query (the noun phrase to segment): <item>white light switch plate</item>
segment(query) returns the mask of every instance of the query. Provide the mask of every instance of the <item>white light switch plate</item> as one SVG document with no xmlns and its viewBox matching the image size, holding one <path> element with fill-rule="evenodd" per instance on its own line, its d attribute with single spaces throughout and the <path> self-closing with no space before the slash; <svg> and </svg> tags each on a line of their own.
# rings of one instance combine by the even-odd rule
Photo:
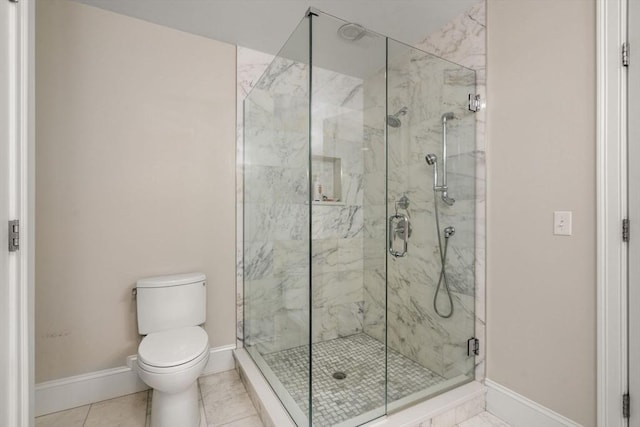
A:
<svg viewBox="0 0 640 427">
<path fill-rule="evenodd" d="M 572 211 L 554 211 L 554 235 L 566 235 L 568 236 L 572 235 Z"/>
</svg>

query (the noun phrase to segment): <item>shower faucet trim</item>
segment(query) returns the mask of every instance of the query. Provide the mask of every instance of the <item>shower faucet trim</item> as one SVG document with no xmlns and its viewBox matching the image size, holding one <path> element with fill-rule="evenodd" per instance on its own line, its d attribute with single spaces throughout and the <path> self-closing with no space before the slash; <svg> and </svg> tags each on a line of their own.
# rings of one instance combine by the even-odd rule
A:
<svg viewBox="0 0 640 427">
<path fill-rule="evenodd" d="M 428 165 L 434 166 L 434 183 L 433 187 L 434 191 L 441 193 L 441 198 L 446 205 L 451 206 L 455 203 L 455 199 L 448 196 L 447 173 L 447 122 L 455 117 L 452 112 L 448 112 L 441 115 L 442 131 L 442 153 L 443 157 L 442 162 L 442 183 L 438 182 L 437 160 L 437 156 L 431 153 L 426 155 L 425 159 Z"/>
<path fill-rule="evenodd" d="M 447 175 L 447 122 L 455 118 L 454 114 L 451 112 L 447 112 L 442 115 L 441 119 L 442 125 L 442 139 L 443 167 L 442 171 L 443 173 L 441 189 L 438 191 L 441 191 L 441 197 L 444 203 L 451 207 L 455 203 L 455 199 L 448 196 Z"/>
</svg>

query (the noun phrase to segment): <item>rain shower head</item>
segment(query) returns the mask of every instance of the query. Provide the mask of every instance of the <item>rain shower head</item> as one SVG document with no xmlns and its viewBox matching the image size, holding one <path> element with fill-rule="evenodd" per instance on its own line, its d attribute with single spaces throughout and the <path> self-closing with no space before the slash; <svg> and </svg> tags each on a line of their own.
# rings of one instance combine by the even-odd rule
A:
<svg viewBox="0 0 640 427">
<path fill-rule="evenodd" d="M 367 33 L 367 30 L 362 26 L 356 23 L 346 23 L 339 28 L 337 32 L 339 36 L 345 40 L 350 41 L 357 41 L 364 37 Z"/>
<path fill-rule="evenodd" d="M 401 121 L 399 117 L 402 116 L 406 115 L 408 111 L 408 107 L 404 106 L 399 111 L 392 115 L 388 115 L 386 121 L 388 126 L 395 128 L 398 128 L 402 125 Z"/>
</svg>

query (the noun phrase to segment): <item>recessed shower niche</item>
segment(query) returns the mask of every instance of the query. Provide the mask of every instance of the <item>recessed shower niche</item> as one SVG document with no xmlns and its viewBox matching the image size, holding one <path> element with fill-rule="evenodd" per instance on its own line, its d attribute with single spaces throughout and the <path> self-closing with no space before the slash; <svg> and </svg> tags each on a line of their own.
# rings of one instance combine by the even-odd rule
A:
<svg viewBox="0 0 640 427">
<path fill-rule="evenodd" d="M 475 93 L 475 71 L 317 11 L 307 14 L 244 101 L 243 215 L 244 343 L 249 354 L 298 426 L 356 426 L 455 388 L 474 380 L 474 355 L 468 344 L 474 340 L 475 312 L 475 113 L 469 110 L 469 95 Z M 390 237 L 403 240 L 402 250 L 390 250 Z M 315 195 L 316 184 L 321 184 L 326 200 Z M 400 222 L 410 227 L 395 230 Z M 344 37 L 358 29 L 357 37 Z M 404 221 L 392 220 L 398 214 Z"/>
<path fill-rule="evenodd" d="M 312 158 L 312 169 L 314 173 L 313 182 L 313 201 L 315 204 L 336 205 L 344 205 L 342 198 L 342 162 L 339 157 L 335 157 L 320 155 L 314 155 Z"/>
</svg>

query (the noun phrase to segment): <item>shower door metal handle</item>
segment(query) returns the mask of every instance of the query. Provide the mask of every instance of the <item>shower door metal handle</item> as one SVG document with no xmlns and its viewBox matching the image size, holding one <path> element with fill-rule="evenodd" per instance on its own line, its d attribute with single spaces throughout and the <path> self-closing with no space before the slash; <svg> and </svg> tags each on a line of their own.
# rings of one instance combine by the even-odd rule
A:
<svg viewBox="0 0 640 427">
<path fill-rule="evenodd" d="M 406 215 L 394 214 L 389 217 L 388 231 L 389 235 L 389 253 L 395 257 L 403 257 L 407 254 L 409 233 L 410 233 L 409 219 Z M 396 235 L 400 236 L 403 242 L 403 250 L 399 251 L 395 250 L 393 245 Z"/>
</svg>

